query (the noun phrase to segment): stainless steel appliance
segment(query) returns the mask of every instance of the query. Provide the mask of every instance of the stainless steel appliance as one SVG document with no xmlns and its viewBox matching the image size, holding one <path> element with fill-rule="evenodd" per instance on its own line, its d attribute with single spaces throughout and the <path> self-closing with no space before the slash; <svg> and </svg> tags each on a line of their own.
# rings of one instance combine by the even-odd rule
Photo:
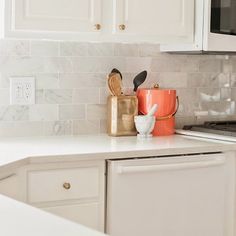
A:
<svg viewBox="0 0 236 236">
<path fill-rule="evenodd" d="M 184 126 L 182 130 L 176 130 L 176 134 L 181 134 L 199 137 L 210 138 L 226 141 L 229 141 L 236 142 L 236 121 L 208 121 L 203 124 L 199 125 L 188 125 Z"/>
</svg>

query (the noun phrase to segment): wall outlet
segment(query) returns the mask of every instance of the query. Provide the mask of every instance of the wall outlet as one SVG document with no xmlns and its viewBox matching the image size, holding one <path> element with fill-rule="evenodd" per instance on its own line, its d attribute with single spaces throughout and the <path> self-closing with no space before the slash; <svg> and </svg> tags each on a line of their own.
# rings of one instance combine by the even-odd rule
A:
<svg viewBox="0 0 236 236">
<path fill-rule="evenodd" d="M 33 77 L 11 77 L 10 80 L 10 102 L 13 106 L 14 104 L 18 105 L 24 105 L 35 104 L 35 78 Z"/>
</svg>

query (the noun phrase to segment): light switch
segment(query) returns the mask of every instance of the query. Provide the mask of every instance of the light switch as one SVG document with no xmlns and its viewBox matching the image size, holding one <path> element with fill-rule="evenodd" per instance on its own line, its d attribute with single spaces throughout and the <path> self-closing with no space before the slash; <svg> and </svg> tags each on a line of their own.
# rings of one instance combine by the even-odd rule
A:
<svg viewBox="0 0 236 236">
<path fill-rule="evenodd" d="M 18 105 L 24 105 L 35 104 L 35 78 L 33 77 L 11 77 L 10 80 L 10 102 L 13 106 L 14 104 Z"/>
</svg>

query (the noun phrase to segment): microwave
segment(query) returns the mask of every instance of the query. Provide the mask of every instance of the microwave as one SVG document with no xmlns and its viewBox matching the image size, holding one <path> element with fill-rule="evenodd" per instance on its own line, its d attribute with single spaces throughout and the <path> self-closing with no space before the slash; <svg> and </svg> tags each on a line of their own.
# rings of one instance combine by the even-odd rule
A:
<svg viewBox="0 0 236 236">
<path fill-rule="evenodd" d="M 195 7 L 194 34 L 194 38 L 193 42 L 185 44 L 178 43 L 174 44 L 161 44 L 159 49 L 163 52 L 179 52 L 202 53 L 236 53 L 236 0 L 195 0 Z"/>
</svg>

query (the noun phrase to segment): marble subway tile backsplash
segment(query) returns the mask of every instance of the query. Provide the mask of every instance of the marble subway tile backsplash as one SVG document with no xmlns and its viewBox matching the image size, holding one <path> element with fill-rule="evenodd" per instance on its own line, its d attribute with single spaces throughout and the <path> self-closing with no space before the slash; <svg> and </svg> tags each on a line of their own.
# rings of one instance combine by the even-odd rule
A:
<svg viewBox="0 0 236 236">
<path fill-rule="evenodd" d="M 126 92 L 132 91 L 132 81 L 135 75 L 143 70 L 148 70 L 148 78 L 142 87 L 151 87 L 158 82 L 162 88 L 176 88 L 180 99 L 180 107 L 176 118 L 178 128 L 184 124 L 199 123 L 207 120 L 236 119 L 235 105 L 236 99 L 236 56 L 210 55 L 179 55 L 160 53 L 158 45 L 152 44 L 93 43 L 65 41 L 25 40 L 0 40 L 0 136 L 27 136 L 60 135 L 93 134 L 106 132 L 106 98 L 108 94 L 106 86 L 106 76 L 113 67 L 118 68 L 123 74 L 123 83 Z M 9 76 L 34 76 L 36 80 L 36 104 L 27 106 L 10 105 Z"/>
</svg>

